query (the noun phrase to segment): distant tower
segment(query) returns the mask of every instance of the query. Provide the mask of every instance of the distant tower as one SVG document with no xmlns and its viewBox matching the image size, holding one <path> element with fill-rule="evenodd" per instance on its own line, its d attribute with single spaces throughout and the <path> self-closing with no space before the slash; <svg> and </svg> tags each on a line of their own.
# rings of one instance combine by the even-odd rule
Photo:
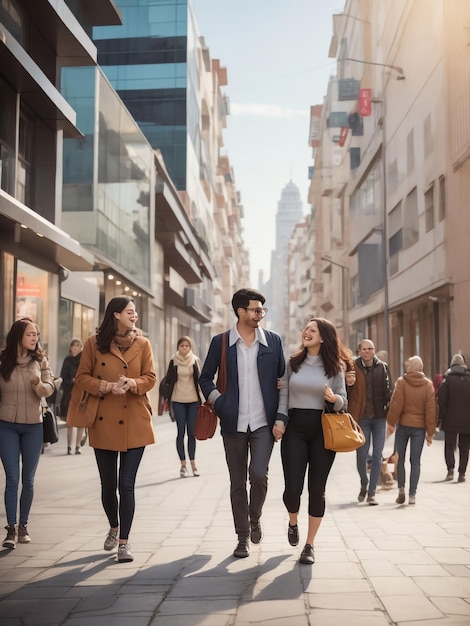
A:
<svg viewBox="0 0 470 626">
<path fill-rule="evenodd" d="M 303 220 L 303 206 L 299 189 L 291 180 L 282 190 L 276 217 L 276 246 L 272 253 L 271 260 L 270 282 L 271 284 L 269 308 L 270 327 L 281 335 L 284 340 L 287 330 L 288 292 L 287 277 L 288 245 L 295 226 Z"/>
</svg>

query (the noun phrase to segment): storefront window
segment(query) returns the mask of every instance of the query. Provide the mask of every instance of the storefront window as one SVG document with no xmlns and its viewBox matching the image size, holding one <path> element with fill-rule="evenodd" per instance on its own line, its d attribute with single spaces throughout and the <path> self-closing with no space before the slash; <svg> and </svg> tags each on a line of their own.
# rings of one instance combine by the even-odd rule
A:
<svg viewBox="0 0 470 626">
<path fill-rule="evenodd" d="M 46 352 L 49 340 L 48 333 L 48 321 L 50 313 L 49 308 L 49 299 L 50 275 L 45 271 L 18 260 L 17 265 L 16 293 L 15 310 L 15 319 L 20 319 L 26 316 L 39 325 L 41 337 L 41 343 Z"/>
<path fill-rule="evenodd" d="M 94 310 L 91 308 L 64 298 L 60 298 L 59 305 L 59 329 L 58 352 L 58 370 L 59 372 L 65 356 L 69 353 L 69 349 L 72 338 L 79 338 L 84 343 L 87 338 L 95 334 L 96 330 L 94 323 Z"/>
</svg>

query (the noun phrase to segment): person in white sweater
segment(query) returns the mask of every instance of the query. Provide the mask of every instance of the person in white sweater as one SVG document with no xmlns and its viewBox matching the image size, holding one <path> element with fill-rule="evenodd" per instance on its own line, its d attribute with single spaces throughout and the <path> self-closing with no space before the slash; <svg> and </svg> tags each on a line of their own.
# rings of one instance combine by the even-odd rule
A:
<svg viewBox="0 0 470 626">
<path fill-rule="evenodd" d="M 193 354 L 191 339 L 187 336 L 183 336 L 178 339 L 177 346 L 177 351 L 170 362 L 166 376 L 168 387 L 168 398 L 171 402 L 171 409 L 177 425 L 176 449 L 180 460 L 180 478 L 186 478 L 188 473 L 184 439 L 187 434 L 187 448 L 193 476 L 197 477 L 200 475 L 196 465 L 195 454 L 196 450 L 195 429 L 198 405 L 201 404 L 201 400 L 198 381 L 200 376 L 201 366 L 199 358 Z"/>
<path fill-rule="evenodd" d="M 321 421 L 321 416 L 326 402 L 332 404 L 335 411 L 345 409 L 347 405 L 344 366 L 344 356 L 346 352 L 339 339 L 334 324 L 323 318 L 312 318 L 302 332 L 302 347 L 290 359 L 287 367 L 286 378 L 281 389 L 279 413 L 288 416 L 286 428 L 282 422 L 277 420 L 275 437 L 281 440 L 281 452 L 285 484 L 283 500 L 289 514 L 288 539 L 290 545 L 295 546 L 299 543 L 298 515 L 305 476 L 308 467 L 309 516 L 306 542 L 300 557 L 300 564 L 314 564 L 314 540 L 325 512 L 325 490 L 327 479 L 335 458 L 335 452 L 325 449 Z"/>
</svg>

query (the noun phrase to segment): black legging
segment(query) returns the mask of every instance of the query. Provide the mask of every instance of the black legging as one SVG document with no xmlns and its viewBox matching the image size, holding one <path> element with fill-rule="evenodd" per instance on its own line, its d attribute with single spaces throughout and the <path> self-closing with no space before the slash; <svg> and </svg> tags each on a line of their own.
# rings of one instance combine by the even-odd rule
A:
<svg viewBox="0 0 470 626">
<path fill-rule="evenodd" d="M 292 409 L 289 412 L 289 421 L 281 442 L 281 453 L 284 473 L 285 489 L 283 496 L 283 500 L 288 512 L 293 513 L 299 512 L 301 495 L 303 490 L 306 469 L 308 464 L 308 483 L 309 499 L 308 512 L 311 517 L 323 517 L 325 510 L 325 489 L 328 476 L 335 458 L 336 453 L 324 448 L 323 433 L 321 423 L 322 410 Z"/>
<path fill-rule="evenodd" d="M 102 504 L 111 528 L 119 527 L 119 538 L 124 540 L 128 539 L 135 511 L 135 497 L 134 490 L 137 471 L 144 452 L 145 447 L 140 447 L 121 452 L 99 449 L 94 450 L 101 481 L 101 494 Z M 118 456 L 120 456 L 119 473 L 119 482 L 117 469 L 118 463 Z M 117 496 L 117 489 L 119 489 L 119 504 Z"/>
</svg>

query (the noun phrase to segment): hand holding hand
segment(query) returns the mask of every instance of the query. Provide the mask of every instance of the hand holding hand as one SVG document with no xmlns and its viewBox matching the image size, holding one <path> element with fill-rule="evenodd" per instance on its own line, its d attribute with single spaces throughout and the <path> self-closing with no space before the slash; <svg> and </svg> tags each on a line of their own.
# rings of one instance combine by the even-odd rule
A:
<svg viewBox="0 0 470 626">
<path fill-rule="evenodd" d="M 285 432 L 285 424 L 275 423 L 272 430 L 273 435 L 276 442 L 282 439 L 282 437 Z"/>
</svg>

